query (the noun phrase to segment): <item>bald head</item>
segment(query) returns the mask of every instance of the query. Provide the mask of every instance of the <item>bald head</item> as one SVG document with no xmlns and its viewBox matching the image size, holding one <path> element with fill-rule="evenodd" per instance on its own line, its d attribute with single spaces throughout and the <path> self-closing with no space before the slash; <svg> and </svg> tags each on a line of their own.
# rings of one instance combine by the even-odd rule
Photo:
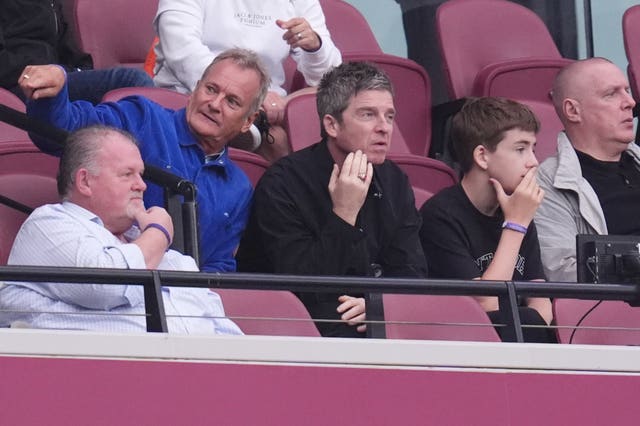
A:
<svg viewBox="0 0 640 426">
<path fill-rule="evenodd" d="M 632 109 L 635 104 L 630 94 L 628 81 L 622 70 L 605 58 L 592 58 L 572 63 L 561 70 L 556 77 L 552 90 L 552 99 L 557 113 L 572 144 L 579 150 L 602 160 L 615 160 L 634 137 L 633 130 Z"/>
<path fill-rule="evenodd" d="M 568 98 L 579 99 L 581 95 L 585 93 L 589 87 L 598 76 L 606 78 L 607 75 L 621 73 L 621 71 L 610 61 L 604 58 L 597 57 L 576 61 L 564 67 L 557 75 L 554 81 L 551 93 L 552 100 L 561 119 L 562 115 L 560 112 L 563 101 Z"/>
</svg>

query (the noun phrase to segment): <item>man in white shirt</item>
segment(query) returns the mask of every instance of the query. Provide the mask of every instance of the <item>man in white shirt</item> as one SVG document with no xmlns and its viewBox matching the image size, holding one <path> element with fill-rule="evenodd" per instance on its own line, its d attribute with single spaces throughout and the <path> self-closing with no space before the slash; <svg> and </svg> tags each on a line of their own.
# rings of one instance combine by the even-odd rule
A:
<svg viewBox="0 0 640 426">
<path fill-rule="evenodd" d="M 145 209 L 142 198 L 146 185 L 142 179 L 144 165 L 133 137 L 122 130 L 100 126 L 95 126 L 77 131 L 68 138 L 60 163 L 58 175 L 58 189 L 63 203 L 43 206 L 34 211 L 19 230 L 9 257 L 8 264 L 77 267 L 139 269 L 198 270 L 194 259 L 169 249 L 173 235 L 173 226 L 170 215 L 161 207 Z M 19 282 L 6 284 L 0 291 L 0 325 L 26 325 L 36 328 L 82 329 L 104 331 L 127 332 L 146 330 L 143 287 L 139 285 L 104 285 Z M 219 296 L 205 288 L 162 288 L 169 332 L 204 334 L 242 334 L 237 326 L 225 317 Z"/>
</svg>

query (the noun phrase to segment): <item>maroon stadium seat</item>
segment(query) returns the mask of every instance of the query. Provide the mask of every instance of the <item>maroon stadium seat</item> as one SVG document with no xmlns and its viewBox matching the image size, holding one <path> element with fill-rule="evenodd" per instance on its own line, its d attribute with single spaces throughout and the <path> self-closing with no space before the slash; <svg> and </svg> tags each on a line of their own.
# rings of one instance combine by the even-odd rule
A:
<svg viewBox="0 0 640 426">
<path fill-rule="evenodd" d="M 57 172 L 58 158 L 41 153 L 29 139 L 18 141 L 0 141 L 0 195 L 7 197 L 28 207 L 34 208 L 47 203 L 54 203 L 59 201 L 55 177 Z M 16 235 L 22 223 L 29 215 L 0 203 L 0 264 L 6 264 L 7 258 Z"/>
<path fill-rule="evenodd" d="M 559 69 L 572 61 L 563 59 L 543 21 L 532 11 L 520 5 L 504 0 L 450 0 L 439 7 L 436 14 L 436 26 L 450 97 L 454 99 L 470 96 L 500 96 L 512 98 L 547 101 L 552 82 Z"/>
<path fill-rule="evenodd" d="M 229 148 L 229 156 L 245 173 L 249 178 L 254 188 L 257 184 L 257 183 L 269 166 L 269 162 L 262 157 L 254 153 L 233 148 Z"/>
<path fill-rule="evenodd" d="M 640 345 L 640 307 L 632 307 L 621 301 L 603 301 L 568 299 L 556 299 L 553 304 L 554 318 L 558 327 L 557 335 L 560 343 L 587 344 L 614 345 Z M 580 328 L 576 329 L 578 322 Z"/>
<path fill-rule="evenodd" d="M 0 121 L 0 143 L 9 142 L 29 141 L 29 138 L 26 132 L 22 130 Z M 7 106 L 21 112 L 25 112 L 26 108 L 24 102 L 15 95 L 6 89 L 0 88 L 0 104 Z"/>
<path fill-rule="evenodd" d="M 73 16 L 71 21 L 75 23 L 74 31 L 81 50 L 91 55 L 95 69 L 100 69 L 118 66 L 128 66 L 142 69 L 148 52 L 155 35 L 152 25 L 152 21 L 157 11 L 158 0 L 114 0 L 106 1 L 84 0 L 73 0 Z"/>
<path fill-rule="evenodd" d="M 549 101 L 545 102 L 526 99 L 515 99 L 525 104 L 532 110 L 538 119 L 541 126 L 536 138 L 537 142 L 536 147 L 536 157 L 540 163 L 550 156 L 554 155 L 557 151 L 557 137 L 559 132 L 563 130 L 563 126 L 558 117 L 553 106 Z"/>
<path fill-rule="evenodd" d="M 456 184 L 457 180 L 455 172 L 447 165 L 439 160 L 408 154 L 395 154 L 391 153 L 386 157 L 394 162 L 407 174 L 410 183 L 414 191 L 416 208 L 419 208 L 433 195 L 443 189 Z"/>
<path fill-rule="evenodd" d="M 331 34 L 332 39 L 342 54 L 357 53 L 383 53 L 368 23 L 359 11 L 352 5 L 342 0 L 319 0 L 324 13 L 327 27 Z"/>
<path fill-rule="evenodd" d="M 497 342 L 501 341 L 490 320 L 487 315 L 473 298 L 468 296 L 438 296 L 424 295 L 384 294 L 383 299 L 387 338 L 396 339 L 441 340 L 451 340 Z"/>
<path fill-rule="evenodd" d="M 245 334 L 252 335 L 311 336 L 316 338 L 320 335 L 308 312 L 300 300 L 292 293 L 288 291 L 229 289 L 211 289 L 221 296 L 226 315 L 234 321 L 242 330 Z"/>
</svg>

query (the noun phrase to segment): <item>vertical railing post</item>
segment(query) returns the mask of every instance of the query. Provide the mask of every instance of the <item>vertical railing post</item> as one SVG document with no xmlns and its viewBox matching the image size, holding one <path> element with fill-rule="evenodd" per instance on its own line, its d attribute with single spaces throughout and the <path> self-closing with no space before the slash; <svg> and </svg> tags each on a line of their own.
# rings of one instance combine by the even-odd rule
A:
<svg viewBox="0 0 640 426">
<path fill-rule="evenodd" d="M 501 323 L 505 324 L 501 337 L 504 342 L 522 342 L 524 341 L 519 313 L 517 296 L 514 283 L 510 281 L 506 282 L 507 294 L 503 294 L 499 296 L 499 316 Z"/>
<path fill-rule="evenodd" d="M 144 283 L 144 292 L 147 332 L 161 332 L 165 333 L 168 331 L 162 293 L 162 289 L 160 275 L 157 270 L 152 270 L 153 283 Z"/>
</svg>

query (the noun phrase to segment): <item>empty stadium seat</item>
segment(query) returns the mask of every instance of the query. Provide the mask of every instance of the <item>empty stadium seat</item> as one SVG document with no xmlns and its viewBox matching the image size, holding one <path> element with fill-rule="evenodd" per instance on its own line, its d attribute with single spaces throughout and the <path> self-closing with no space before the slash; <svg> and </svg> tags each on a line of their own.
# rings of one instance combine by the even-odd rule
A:
<svg viewBox="0 0 640 426">
<path fill-rule="evenodd" d="M 306 336 L 319 337 L 320 335 L 308 312 L 300 300 L 292 293 L 288 291 L 229 289 L 211 289 L 219 294 L 222 299 L 226 315 L 236 323 L 245 334 L 252 335 Z"/>
<path fill-rule="evenodd" d="M 450 0 L 439 7 L 436 14 L 436 24 L 442 58 L 450 96 L 454 99 L 470 96 L 500 96 L 512 98 L 546 101 L 553 80 L 559 69 L 572 61 L 562 57 L 543 21 L 533 12 L 523 6 L 504 0 Z"/>
<path fill-rule="evenodd" d="M 73 0 L 73 15 L 71 22 L 76 25 L 73 29 L 78 41 L 80 50 L 91 55 L 95 69 L 100 69 L 118 66 L 128 66 L 142 69 L 144 64 L 147 53 L 155 35 L 152 25 L 152 21 L 156 13 L 158 5 L 158 0 L 138 0 L 134 2 L 127 0 L 96 1 L 92 0 Z"/>
<path fill-rule="evenodd" d="M 30 208 L 34 208 L 47 203 L 54 203 L 59 201 L 56 184 L 56 176 L 58 164 L 58 158 L 41 153 L 29 139 L 24 139 L 19 141 L 0 141 L 0 195 L 7 197 Z M 0 264 L 5 264 L 15 237 L 21 225 L 27 217 L 28 213 L 17 210 L 0 203 Z"/>
<path fill-rule="evenodd" d="M 384 315 L 386 323 L 386 337 L 392 339 L 451 340 L 497 342 L 501 341 L 488 316 L 474 299 L 468 296 L 435 296 L 427 295 L 383 294 Z"/>
<path fill-rule="evenodd" d="M 555 299 L 553 305 L 554 319 L 558 327 L 557 332 L 559 343 L 612 345 L 640 345 L 640 308 L 631 306 L 621 301 L 603 301 L 568 299 Z M 579 324 L 579 328 L 575 328 Z"/>
<path fill-rule="evenodd" d="M 106 102 L 115 102 L 127 96 L 143 96 L 155 102 L 168 108 L 176 110 L 186 107 L 189 99 L 189 95 L 183 94 L 169 89 L 154 87 L 126 87 L 112 90 L 106 93 L 101 101 Z"/>
</svg>

